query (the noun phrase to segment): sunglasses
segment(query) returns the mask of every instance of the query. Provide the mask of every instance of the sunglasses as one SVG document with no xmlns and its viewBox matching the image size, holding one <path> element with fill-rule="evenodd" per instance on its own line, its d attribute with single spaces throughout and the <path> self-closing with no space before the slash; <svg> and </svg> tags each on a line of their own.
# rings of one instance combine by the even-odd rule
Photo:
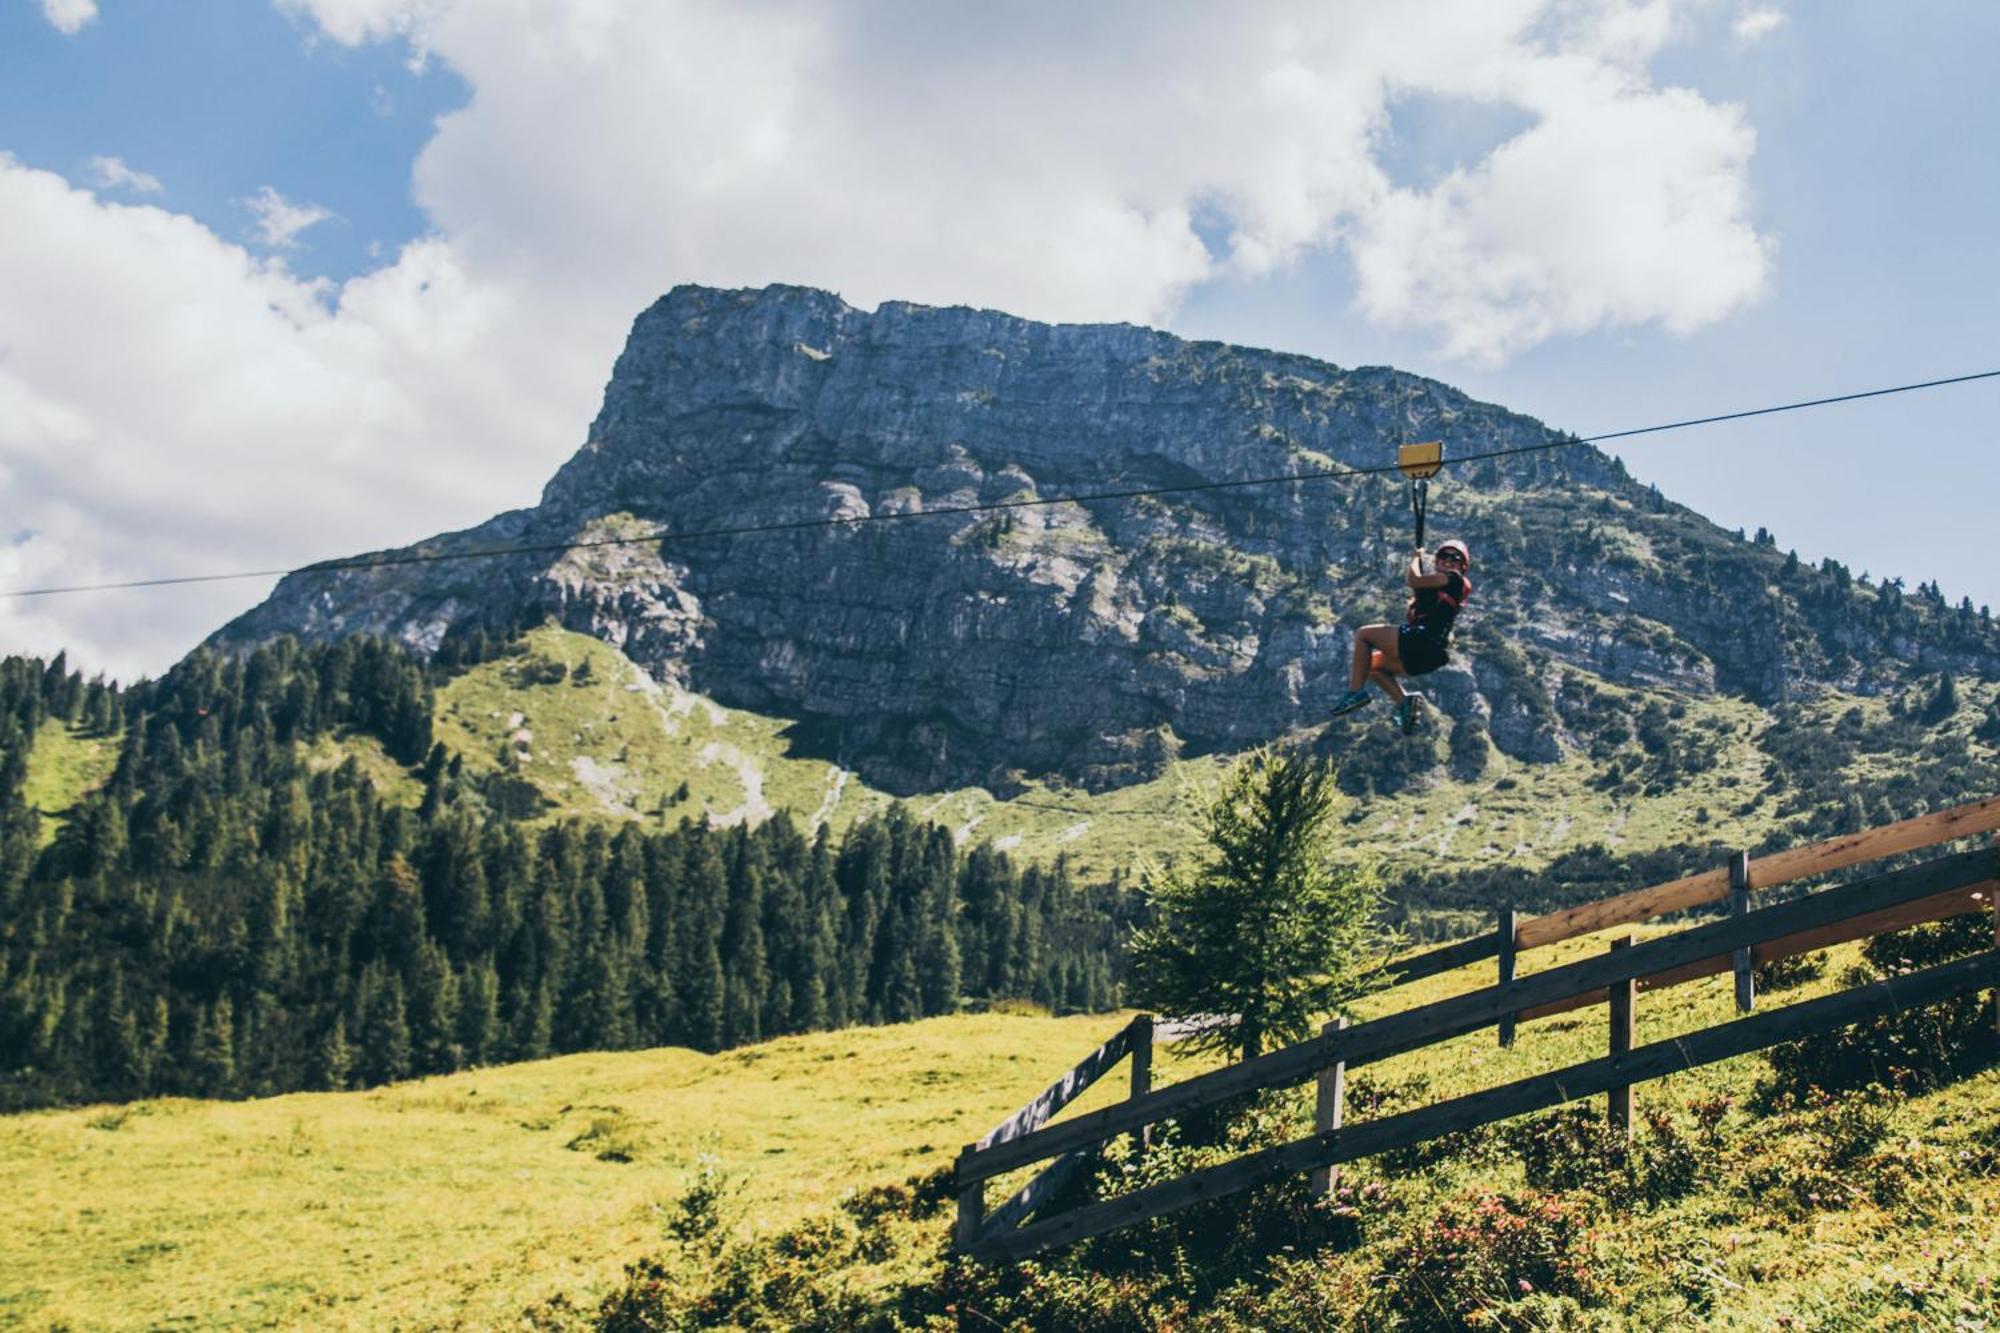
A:
<svg viewBox="0 0 2000 1333">
<path fill-rule="evenodd" d="M 1465 563 L 1465 557 L 1454 551 L 1447 551 L 1438 553 L 1436 559 L 1440 562 Z"/>
</svg>

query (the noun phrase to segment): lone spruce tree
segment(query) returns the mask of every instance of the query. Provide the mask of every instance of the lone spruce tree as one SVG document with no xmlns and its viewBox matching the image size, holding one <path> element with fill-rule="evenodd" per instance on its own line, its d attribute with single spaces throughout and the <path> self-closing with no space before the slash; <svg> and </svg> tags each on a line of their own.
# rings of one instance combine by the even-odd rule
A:
<svg viewBox="0 0 2000 1333">
<path fill-rule="evenodd" d="M 1331 1015 L 1378 983 L 1383 941 L 1372 937 L 1381 888 L 1372 870 L 1335 864 L 1333 816 L 1339 799 L 1332 769 L 1325 761 L 1299 752 L 1264 747 L 1236 762 L 1197 821 L 1204 845 L 1192 864 L 1148 876 L 1146 886 L 1157 922 L 1134 937 L 1129 995 L 1134 1003 L 1171 1017 L 1207 1019 L 1198 1044 L 1239 1051 L 1244 1060 L 1311 1035 L 1315 1020 Z"/>
</svg>

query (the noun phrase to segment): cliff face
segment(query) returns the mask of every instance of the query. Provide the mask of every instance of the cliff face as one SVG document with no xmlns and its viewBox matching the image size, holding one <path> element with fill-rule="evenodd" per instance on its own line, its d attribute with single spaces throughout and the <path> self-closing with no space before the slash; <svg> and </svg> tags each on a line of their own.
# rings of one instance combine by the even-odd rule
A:
<svg viewBox="0 0 2000 1333">
<path fill-rule="evenodd" d="M 1234 748 L 1317 725 L 1344 679 L 1352 627 L 1400 614 L 1399 567 L 1412 535 L 1403 482 L 1393 477 L 1344 478 L 966 514 L 930 511 L 1028 498 L 1199 485 L 1392 461 L 1398 439 L 1444 438 L 1455 456 L 1553 440 L 1541 424 L 1387 368 L 1343 369 L 1297 356 L 1201 343 L 1129 326 L 1048 326 L 992 312 L 890 303 L 869 314 L 816 290 L 721 291 L 683 287 L 639 316 L 584 445 L 549 483 L 539 505 L 409 549 L 438 553 L 622 538 L 664 527 L 676 539 L 292 577 L 216 637 L 221 644 L 375 631 L 428 650 L 455 628 L 554 620 L 614 643 L 649 670 L 733 705 L 799 719 L 798 742 L 903 793 L 1052 772 L 1102 787 L 1153 772 L 1175 753 Z M 1570 740 L 1556 707 L 1564 663 L 1613 680 L 1736 692 L 1767 703 L 1829 681 L 1866 689 L 1923 669 L 1991 669 L 2000 662 L 1990 627 L 1905 602 L 1881 663 L 1860 652 L 1882 601 L 1667 503 L 1584 446 L 1455 468 L 1433 485 L 1432 533 L 1470 540 L 1478 589 L 1457 662 L 1431 681 L 1452 714 L 1521 759 L 1553 759 Z M 787 530 L 784 525 L 866 515 L 893 521 Z M 699 534 L 753 525 L 779 530 L 730 537 Z"/>
</svg>

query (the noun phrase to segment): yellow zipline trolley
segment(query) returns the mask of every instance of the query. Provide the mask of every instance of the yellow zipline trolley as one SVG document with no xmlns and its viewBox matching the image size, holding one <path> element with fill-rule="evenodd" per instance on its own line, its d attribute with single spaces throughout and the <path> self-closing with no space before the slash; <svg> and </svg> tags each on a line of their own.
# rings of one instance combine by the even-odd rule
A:
<svg viewBox="0 0 2000 1333">
<path fill-rule="evenodd" d="M 1436 475 L 1443 467 L 1443 446 L 1441 441 L 1427 442 L 1401 445 L 1398 450 L 1397 466 L 1400 472 L 1411 481 L 1412 508 L 1415 520 L 1415 545 L 1419 549 L 1423 548 L 1427 505 L 1428 479 Z"/>
</svg>

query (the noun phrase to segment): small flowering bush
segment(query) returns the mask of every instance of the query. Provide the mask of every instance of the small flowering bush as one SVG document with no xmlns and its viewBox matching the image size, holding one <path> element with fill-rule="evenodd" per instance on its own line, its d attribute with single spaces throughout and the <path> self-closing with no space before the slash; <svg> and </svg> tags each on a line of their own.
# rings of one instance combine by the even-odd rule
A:
<svg viewBox="0 0 2000 1333">
<path fill-rule="evenodd" d="M 1754 975 L 1757 994 L 1776 993 L 1795 988 L 1819 979 L 1826 973 L 1827 955 L 1824 950 L 1774 960 L 1757 966 Z"/>
<path fill-rule="evenodd" d="M 1414 1329 L 1456 1329 L 1491 1320 L 1496 1309 L 1531 1296 L 1566 1297 L 1586 1306 L 1603 1298 L 1604 1291 L 1580 1204 L 1563 1196 L 1532 1191 L 1519 1195 L 1488 1191 L 1447 1201 L 1436 1214 L 1418 1226 L 1384 1259 L 1379 1297 L 1384 1317 L 1394 1313 Z"/>
<path fill-rule="evenodd" d="M 1198 1274 L 1200 1285 L 1215 1288 L 1263 1272 L 1271 1255 L 1300 1255 L 1351 1248 L 1395 1206 L 1389 1191 L 1378 1181 L 1365 1181 L 1349 1166 L 1331 1197 L 1317 1196 L 1305 1176 L 1288 1177 L 1232 1197 L 1205 1203 L 1081 1243 L 1076 1251 L 1079 1262 L 1099 1272 L 1165 1274 L 1181 1281 Z M 1220 1143 L 1188 1144 L 1172 1126 L 1160 1128 L 1150 1150 L 1138 1151 L 1126 1140 L 1109 1145 L 1103 1155 L 1092 1194 L 1099 1199 L 1123 1195 L 1297 1136 L 1299 1123 L 1276 1098 L 1245 1110 Z"/>
<path fill-rule="evenodd" d="M 1776 1046 L 1764 1053 L 1772 1074 L 1759 1089 L 1759 1098 L 1767 1107 L 1813 1090 L 1861 1089 L 1880 1082 L 1909 1093 L 1940 1088 L 1993 1062 L 2000 1054 L 1989 1007 L 1979 991 Z M 1868 984 L 1919 964 L 1899 962 L 1890 967 L 1864 966 L 1851 969 L 1842 979 L 1848 988 Z M 1945 937 L 1941 927 L 1937 934 L 1921 937 L 1929 942 Z M 1913 954 L 1926 954 L 1930 946 L 1912 947 Z M 1872 947 L 1900 935 L 1871 941 Z"/>
<path fill-rule="evenodd" d="M 1614 1205 L 1663 1204 L 1685 1196 L 1700 1184 L 1704 1154 L 1681 1130 L 1673 1115 L 1664 1108 L 1642 1106 L 1640 1126 L 1631 1141 L 1612 1129 L 1596 1104 L 1575 1104 L 1508 1128 L 1506 1141 L 1520 1159 L 1527 1182 L 1538 1189 L 1589 1192 Z M 1726 1101 L 1719 1110 L 1710 1108 L 1718 1120 L 1727 1109 Z M 1715 1134 L 1713 1122 L 1704 1133 Z"/>
<path fill-rule="evenodd" d="M 1946 1166 L 1934 1149 L 1917 1140 L 1892 1138 L 1892 1116 L 1899 1097 L 1878 1085 L 1860 1092 L 1835 1095 L 1818 1089 L 1753 1124 L 1739 1151 L 1743 1160 L 1738 1175 L 1742 1192 L 1760 1204 L 1790 1217 L 1869 1204 L 1887 1209 L 1910 1202 Z"/>
</svg>

